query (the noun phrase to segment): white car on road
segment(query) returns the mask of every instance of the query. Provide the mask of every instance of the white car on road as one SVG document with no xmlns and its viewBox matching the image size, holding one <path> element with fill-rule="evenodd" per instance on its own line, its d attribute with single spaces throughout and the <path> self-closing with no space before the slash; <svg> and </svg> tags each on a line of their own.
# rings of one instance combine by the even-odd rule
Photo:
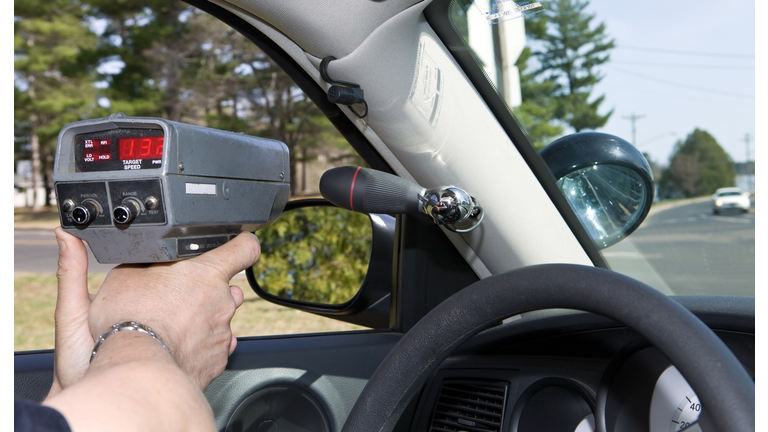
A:
<svg viewBox="0 0 768 432">
<path fill-rule="evenodd" d="M 737 187 L 718 188 L 712 196 L 713 214 L 719 214 L 722 210 L 733 209 L 737 209 L 744 213 L 748 211 L 751 207 L 750 197 L 749 193 Z"/>
</svg>

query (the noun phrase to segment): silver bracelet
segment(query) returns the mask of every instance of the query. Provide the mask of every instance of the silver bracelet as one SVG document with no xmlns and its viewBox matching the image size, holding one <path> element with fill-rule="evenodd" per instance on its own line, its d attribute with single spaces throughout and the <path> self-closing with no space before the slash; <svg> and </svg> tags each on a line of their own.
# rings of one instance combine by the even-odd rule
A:
<svg viewBox="0 0 768 432">
<path fill-rule="evenodd" d="M 91 363 L 92 362 L 99 348 L 109 336 L 122 331 L 137 331 L 148 335 L 159 342 L 167 351 L 169 349 L 161 338 L 149 327 L 133 321 L 128 321 L 126 322 L 118 323 L 111 326 L 111 328 L 100 336 L 93 348 L 90 359 Z"/>
</svg>

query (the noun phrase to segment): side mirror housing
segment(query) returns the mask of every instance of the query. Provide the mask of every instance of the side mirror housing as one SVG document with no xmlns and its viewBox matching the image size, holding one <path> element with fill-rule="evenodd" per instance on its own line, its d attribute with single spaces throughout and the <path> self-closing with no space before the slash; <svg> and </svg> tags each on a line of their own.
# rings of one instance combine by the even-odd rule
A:
<svg viewBox="0 0 768 432">
<path fill-rule="evenodd" d="M 392 287 L 392 264 L 394 245 L 395 217 L 383 214 L 365 215 L 337 207 L 323 199 L 305 199 L 289 202 L 282 214 L 273 224 L 256 233 L 262 242 L 262 257 L 246 273 L 249 283 L 256 294 L 269 302 L 341 321 L 372 328 L 388 328 L 390 324 L 390 307 Z"/>
</svg>

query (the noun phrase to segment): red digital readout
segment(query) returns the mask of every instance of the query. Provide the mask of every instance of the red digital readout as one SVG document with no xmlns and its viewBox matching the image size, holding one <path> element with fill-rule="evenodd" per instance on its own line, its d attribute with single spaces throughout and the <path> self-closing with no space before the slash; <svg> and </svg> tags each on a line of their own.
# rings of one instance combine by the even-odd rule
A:
<svg viewBox="0 0 768 432">
<path fill-rule="evenodd" d="M 161 159 L 162 157 L 164 136 L 156 136 L 154 137 L 145 137 L 119 138 L 119 160 L 125 160 L 152 159 Z"/>
<path fill-rule="evenodd" d="M 112 153 L 111 152 L 111 139 L 84 139 L 84 147 L 83 156 L 84 162 L 93 162 L 111 160 Z"/>
</svg>

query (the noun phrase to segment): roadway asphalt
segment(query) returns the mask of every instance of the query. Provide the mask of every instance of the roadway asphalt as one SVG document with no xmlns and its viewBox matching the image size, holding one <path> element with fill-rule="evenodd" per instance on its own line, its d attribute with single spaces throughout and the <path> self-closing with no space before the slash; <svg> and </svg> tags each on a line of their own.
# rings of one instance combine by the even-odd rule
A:
<svg viewBox="0 0 768 432">
<path fill-rule="evenodd" d="M 14 273 L 55 273 L 57 268 L 58 250 L 57 242 L 53 233 L 53 228 L 48 229 L 14 229 Z M 87 246 L 89 258 L 89 273 L 107 273 L 116 265 L 98 263 Z"/>
<path fill-rule="evenodd" d="M 669 294 L 691 295 L 695 294 L 755 296 L 755 218 L 754 207 L 750 212 L 743 214 L 736 212 L 718 215 L 712 213 L 711 203 L 707 200 L 674 207 L 654 213 L 627 239 L 605 250 L 604 255 L 613 269 L 641 280 Z"/>
</svg>

